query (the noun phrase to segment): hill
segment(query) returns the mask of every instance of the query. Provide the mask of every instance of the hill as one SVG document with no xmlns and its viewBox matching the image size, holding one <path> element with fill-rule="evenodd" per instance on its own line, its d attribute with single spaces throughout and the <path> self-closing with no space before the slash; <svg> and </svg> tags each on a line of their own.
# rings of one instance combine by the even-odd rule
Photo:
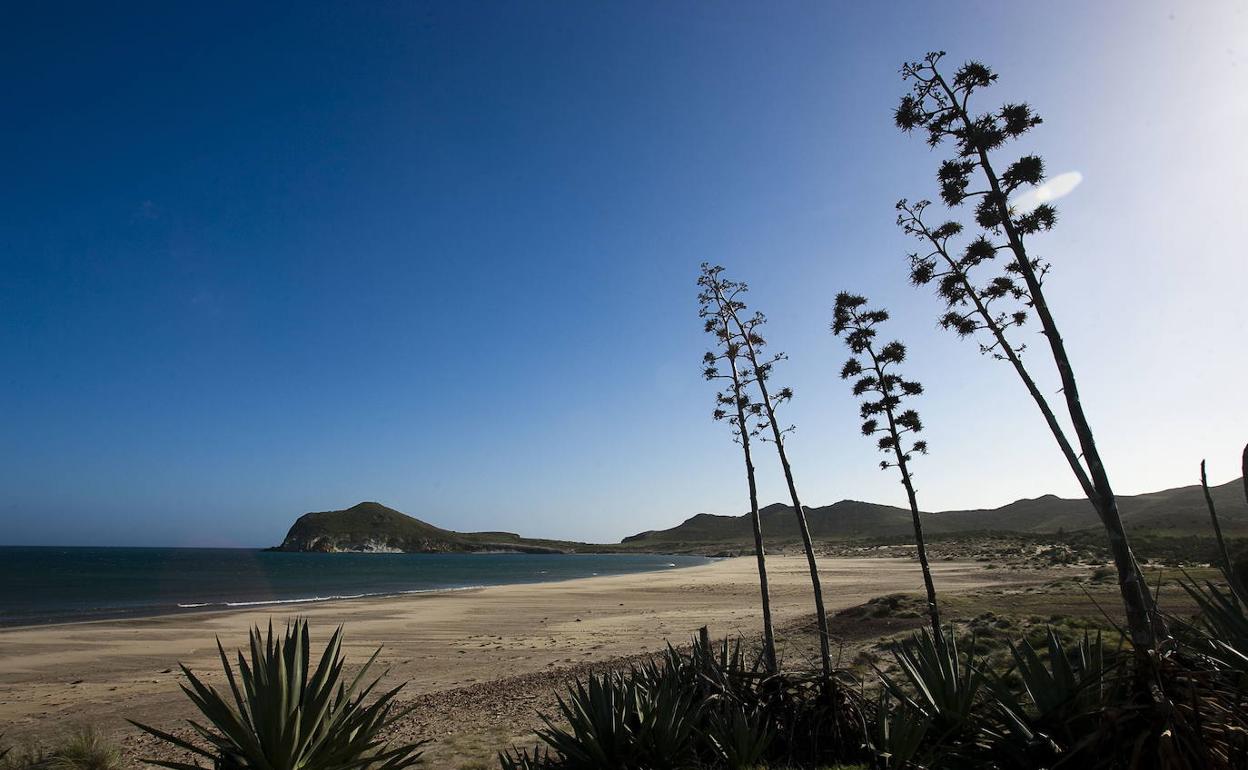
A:
<svg viewBox="0 0 1248 770">
<path fill-rule="evenodd" d="M 403 552 L 414 553 L 512 551 L 536 553 L 560 553 L 584 550 L 588 547 L 583 544 L 523 538 L 516 534 L 505 532 L 461 533 L 437 527 L 376 502 L 362 502 L 345 510 L 306 513 L 298 518 L 288 532 L 281 545 L 273 550 L 304 552 Z"/>
<path fill-rule="evenodd" d="M 363 502 L 344 510 L 306 513 L 294 523 L 277 551 L 367 552 L 463 552 L 506 551 L 544 553 L 647 551 L 695 551 L 708 553 L 753 546 L 749 514 L 734 516 L 700 513 L 671 528 L 628 536 L 617 546 L 526 538 L 507 532 L 462 533 L 441 528 L 375 502 Z M 1087 500 L 1047 496 L 1019 500 L 999 508 L 923 513 L 925 531 L 933 536 L 991 532 L 1042 535 L 1098 530 L 1100 525 Z M 1125 524 L 1131 534 L 1163 539 L 1212 536 L 1201 487 L 1194 485 L 1118 499 Z M 908 509 L 859 501 L 847 500 L 806 510 L 813 539 L 824 542 L 868 541 L 907 537 L 913 530 Z M 1248 537 L 1248 511 L 1241 479 L 1210 489 L 1227 537 Z M 761 509 L 763 531 L 769 543 L 782 546 L 800 539 L 791 506 L 776 503 Z"/>
<path fill-rule="evenodd" d="M 1048 495 L 1037 498 L 1020 500 L 994 509 L 965 510 L 923 514 L 925 532 L 936 534 L 989 531 L 1034 534 L 1081 531 L 1100 527 L 1090 503 L 1084 499 L 1066 499 Z M 1152 493 L 1119 497 L 1120 510 L 1129 532 L 1160 536 L 1211 536 L 1208 514 L 1200 486 L 1194 485 Z M 838 541 L 894 537 L 912 532 L 911 519 L 908 509 L 846 499 L 828 506 L 805 509 L 813 540 Z M 635 548 L 669 548 L 743 545 L 753 543 L 749 515 L 730 516 L 701 513 L 670 529 L 644 532 L 623 539 L 622 543 Z M 1236 480 L 1210 489 L 1224 530 L 1228 536 L 1248 536 L 1248 510 L 1242 480 Z M 777 503 L 761 508 L 762 528 L 767 540 L 781 542 L 800 539 L 791 506 Z"/>
</svg>

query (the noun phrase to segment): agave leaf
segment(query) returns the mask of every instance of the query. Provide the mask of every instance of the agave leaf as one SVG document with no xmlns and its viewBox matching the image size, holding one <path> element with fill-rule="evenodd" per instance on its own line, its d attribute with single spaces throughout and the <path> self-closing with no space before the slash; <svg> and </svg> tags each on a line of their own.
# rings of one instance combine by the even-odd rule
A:
<svg viewBox="0 0 1248 770">
<path fill-rule="evenodd" d="M 223 732 L 236 741 L 246 741 L 253 734 L 247 724 L 238 717 L 213 689 L 205 685 L 184 665 L 182 669 L 191 685 L 191 689 L 182 684 L 181 688 L 196 705 L 199 710 Z"/>
<path fill-rule="evenodd" d="M 239 714 L 246 719 L 247 715 L 242 695 L 237 684 L 236 679 L 225 652 L 219 637 L 217 637 L 216 642 L 222 667 L 224 671 Z"/>
<path fill-rule="evenodd" d="M 305 622 L 301 624 L 302 633 L 300 643 L 300 670 L 301 674 L 299 684 L 300 692 L 306 693 L 308 689 L 307 685 L 308 681 L 310 657 L 310 636 L 308 628 L 308 624 Z"/>
<path fill-rule="evenodd" d="M 158 729 L 136 721 L 127 719 L 131 724 L 143 731 L 159 739 L 163 740 L 188 751 L 210 759 L 214 758 L 214 755 L 200 747 L 171 734 Z"/>
<path fill-rule="evenodd" d="M 194 764 L 165 760 L 152 759 L 149 758 L 141 760 L 143 762 L 172 770 L 204 770 L 204 768 Z"/>
<path fill-rule="evenodd" d="M 875 733 L 871 748 L 886 768 L 905 768 L 916 764 L 931 725 L 930 720 L 914 710 L 903 701 L 899 701 L 894 705 L 889 689 L 882 688 L 877 699 Z"/>
<path fill-rule="evenodd" d="M 330 680 L 334 667 L 334 662 L 337 658 L 339 649 L 342 628 L 341 626 L 333 633 L 325 648 L 309 687 L 313 691 L 319 691 L 326 687 L 326 683 Z M 305 636 L 304 644 L 310 644 Z"/>
<path fill-rule="evenodd" d="M 364 680 L 369 670 L 381 651 L 382 647 L 378 647 L 357 673 L 346 692 L 347 697 L 350 697 Z"/>
</svg>

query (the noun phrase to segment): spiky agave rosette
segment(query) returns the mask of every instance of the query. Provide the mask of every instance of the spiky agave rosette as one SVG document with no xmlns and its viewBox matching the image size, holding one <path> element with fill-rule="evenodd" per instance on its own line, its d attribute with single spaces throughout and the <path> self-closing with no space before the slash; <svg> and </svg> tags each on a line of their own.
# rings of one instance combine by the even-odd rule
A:
<svg viewBox="0 0 1248 770">
<path fill-rule="evenodd" d="M 342 627 L 334 631 L 315 669 L 311 669 L 311 644 L 307 620 L 299 618 L 287 626 L 284 637 L 275 638 L 271 621 L 266 634 L 255 626 L 249 634 L 250 662 L 237 652 L 237 676 L 218 638 L 217 647 L 230 692 L 228 698 L 204 683 L 185 665 L 180 666 L 189 683 L 180 686 L 210 725 L 187 720 L 204 745 L 134 721 L 138 728 L 179 748 L 209 760 L 219 769 L 264 768 L 271 770 L 398 770 L 418 764 L 425 741 L 393 745 L 381 735 L 411 710 L 396 707 L 395 698 L 404 685 L 383 692 L 369 704 L 364 703 L 380 682 L 380 676 L 365 684 L 366 677 L 381 648 L 376 651 L 348 684 L 343 680 Z M 159 759 L 146 759 L 149 763 L 175 770 L 201 770 L 196 764 Z"/>
</svg>

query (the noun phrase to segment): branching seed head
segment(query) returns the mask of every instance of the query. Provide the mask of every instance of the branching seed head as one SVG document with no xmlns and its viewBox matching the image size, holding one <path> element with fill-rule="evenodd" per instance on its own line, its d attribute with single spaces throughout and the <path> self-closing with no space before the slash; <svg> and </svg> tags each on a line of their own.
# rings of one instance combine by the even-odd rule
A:
<svg viewBox="0 0 1248 770">
<path fill-rule="evenodd" d="M 766 342 L 760 331 L 767 318 L 759 312 L 748 315 L 743 296 L 748 290 L 747 284 L 724 278 L 724 267 L 703 263 L 697 283 L 699 287 L 699 316 L 704 319 L 704 328 L 717 342 L 718 348 L 703 355 L 703 376 L 709 380 L 725 380 L 725 386 L 716 396 L 714 419 L 728 422 L 732 426 L 734 439 L 741 443 L 750 437 L 762 437 L 763 430 L 773 430 L 772 419 L 776 408 L 792 399 L 794 394 L 791 388 L 783 387 L 773 391 L 764 389 L 776 363 L 787 358 L 783 352 L 762 354 Z M 757 386 L 763 398 L 754 402 L 749 395 L 751 386 Z M 782 436 L 796 429 L 790 426 L 773 432 Z"/>
<path fill-rule="evenodd" d="M 1017 158 L 997 177 L 990 156 L 1042 123 L 1042 118 L 1027 103 L 1007 103 L 992 111 L 976 112 L 972 105 L 978 92 L 995 84 L 998 76 L 980 61 L 966 62 L 948 78 L 940 70 L 943 53 L 938 52 L 902 66 L 902 79 L 910 88 L 901 98 L 895 116 L 899 127 L 906 131 L 924 130 L 930 146 L 952 145 L 952 154 L 937 167 L 936 180 L 942 201 L 951 209 L 972 201 L 972 214 L 964 221 L 929 225 L 923 220 L 927 201 L 910 204 L 904 199 L 897 204 L 899 227 L 925 244 L 925 249 L 909 255 L 911 282 L 918 287 L 934 283 L 946 306 L 939 325 L 965 338 L 983 331 L 992 338 L 980 344 L 980 350 L 995 356 L 1017 358 L 1024 348 L 1007 340 L 1005 330 L 1024 324 L 1049 265 L 1024 254 L 1023 238 L 1052 229 L 1058 220 L 1056 210 L 1047 202 L 1022 213 L 1011 208 L 1008 200 L 1018 190 L 1043 183 L 1047 171 L 1042 157 L 1031 153 Z M 960 248 L 956 243 L 965 226 L 976 230 Z M 995 276 L 978 274 L 995 264 Z M 1005 249 L 1011 259 L 995 259 Z"/>
<path fill-rule="evenodd" d="M 876 345 L 877 327 L 890 317 L 884 309 L 868 309 L 866 297 L 841 291 L 837 296 L 833 312 L 832 332 L 844 340 L 852 355 L 841 368 L 842 379 L 855 378 L 851 388 L 854 395 L 862 399 L 859 408 L 862 434 L 868 437 L 877 436 L 877 448 L 895 455 L 895 462 L 881 461 L 882 468 L 906 464 L 914 451 L 926 452 L 926 443 L 914 441 L 907 450 L 902 436 L 921 432 L 923 427 L 917 412 L 912 409 L 901 410 L 902 399 L 922 394 L 923 388 L 919 382 L 907 380 L 893 369 L 906 359 L 906 348 L 900 341 L 891 341 L 881 345 Z"/>
</svg>

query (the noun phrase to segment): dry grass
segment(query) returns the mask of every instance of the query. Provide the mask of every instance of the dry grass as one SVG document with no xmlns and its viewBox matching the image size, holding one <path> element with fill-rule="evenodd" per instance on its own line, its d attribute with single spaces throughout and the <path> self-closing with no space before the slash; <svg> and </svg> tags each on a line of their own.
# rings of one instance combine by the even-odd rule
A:
<svg viewBox="0 0 1248 770">
<path fill-rule="evenodd" d="M 26 745 L 10 749 L 0 754 L 0 770 L 121 770 L 124 766 L 121 752 L 117 745 L 90 728 L 85 728 L 61 738 L 47 745 Z"/>
</svg>

